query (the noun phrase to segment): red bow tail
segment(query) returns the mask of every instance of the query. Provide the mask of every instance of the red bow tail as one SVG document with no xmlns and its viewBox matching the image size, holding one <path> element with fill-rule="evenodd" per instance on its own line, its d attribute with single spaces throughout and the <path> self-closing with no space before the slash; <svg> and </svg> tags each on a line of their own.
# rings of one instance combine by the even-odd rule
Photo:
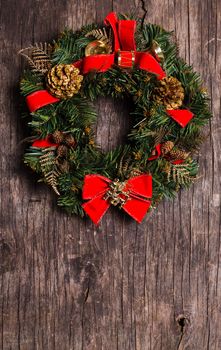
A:
<svg viewBox="0 0 221 350">
<path fill-rule="evenodd" d="M 82 206 L 84 210 L 95 224 L 97 225 L 109 207 L 110 205 L 107 200 L 104 199 L 104 195 L 108 189 L 109 188 L 109 184 L 111 181 L 107 178 L 100 175 L 86 175 L 84 181 L 84 183 L 82 193 L 82 198 L 85 200 L 90 200 L 82 205 Z"/>
<path fill-rule="evenodd" d="M 195 115 L 192 112 L 186 109 L 182 109 L 184 110 L 167 110 L 167 114 L 179 124 L 183 127 L 185 127 L 193 117 Z"/>
<path fill-rule="evenodd" d="M 33 112 L 40 108 L 41 108 L 49 104 L 59 102 L 59 99 L 54 97 L 46 90 L 41 90 L 34 92 L 27 96 L 26 98 L 26 102 L 30 112 Z"/>
</svg>

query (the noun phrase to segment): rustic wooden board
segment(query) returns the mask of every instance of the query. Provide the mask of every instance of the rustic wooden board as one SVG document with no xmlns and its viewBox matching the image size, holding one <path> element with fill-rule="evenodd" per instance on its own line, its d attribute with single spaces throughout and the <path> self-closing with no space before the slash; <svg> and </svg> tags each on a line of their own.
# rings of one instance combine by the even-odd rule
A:
<svg viewBox="0 0 221 350">
<path fill-rule="evenodd" d="M 135 8 L 142 16 L 141 1 L 135 0 L 108 1 L 88 0 L 28 0 L 11 1 L 1 0 L 1 87 L 0 91 L 1 111 L 1 177 L 1 208 L 0 271 L 1 291 L 0 295 L 1 349 L 8 350 L 50 350 L 54 349 L 63 350 L 147 350 L 204 349 L 221 350 L 221 302 L 220 227 L 220 154 L 221 150 L 219 117 L 220 113 L 221 33 L 221 1 L 215 0 L 147 0 L 145 4 L 148 11 L 147 19 L 174 31 L 180 44 L 180 54 L 200 72 L 212 97 L 212 109 L 214 117 L 209 126 L 210 136 L 201 150 L 200 161 L 200 179 L 189 191 L 180 193 L 177 199 L 172 202 L 164 202 L 140 226 L 115 210 L 109 210 L 98 229 L 91 222 L 68 216 L 55 206 L 55 196 L 46 186 L 37 184 L 27 169 L 22 165 L 21 158 L 24 146 L 20 142 L 26 135 L 19 112 L 21 100 L 18 93 L 18 80 L 25 63 L 17 54 L 18 50 L 32 43 L 52 39 L 67 25 L 75 29 L 93 21 L 101 21 L 110 10 L 126 12 Z M 112 148 L 121 141 L 127 127 L 128 104 L 119 106 L 108 100 L 98 100 L 98 108 L 100 115 L 97 130 L 97 138 L 105 149 Z"/>
</svg>

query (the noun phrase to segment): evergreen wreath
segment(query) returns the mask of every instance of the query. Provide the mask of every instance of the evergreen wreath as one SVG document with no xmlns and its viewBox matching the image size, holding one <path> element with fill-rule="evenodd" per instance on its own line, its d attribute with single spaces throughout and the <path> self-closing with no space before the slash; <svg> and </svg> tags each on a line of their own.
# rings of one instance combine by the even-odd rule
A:
<svg viewBox="0 0 221 350">
<path fill-rule="evenodd" d="M 110 204 L 117 205 L 140 223 L 147 211 L 156 206 L 162 198 L 172 198 L 181 187 L 188 187 L 197 178 L 198 164 L 194 157 L 205 137 L 201 130 L 211 116 L 208 105 L 208 97 L 198 74 L 178 56 L 178 50 L 172 39 L 173 34 L 154 24 L 146 24 L 140 19 L 110 13 L 105 20 L 105 27 L 94 24 L 89 25 L 76 32 L 66 29 L 53 44 L 36 44 L 19 52 L 28 59 L 31 69 L 25 72 L 20 84 L 21 94 L 25 96 L 29 111 L 28 116 L 28 124 L 31 130 L 31 143 L 24 156 L 24 162 L 46 182 L 58 194 L 58 205 L 65 208 L 69 213 L 83 216 L 85 211 L 97 225 Z M 95 143 L 93 129 L 97 116 L 92 103 L 100 96 L 110 96 L 116 99 L 128 98 L 132 100 L 134 108 L 131 114 L 133 125 L 127 137 L 127 143 L 107 153 L 103 153 Z"/>
</svg>

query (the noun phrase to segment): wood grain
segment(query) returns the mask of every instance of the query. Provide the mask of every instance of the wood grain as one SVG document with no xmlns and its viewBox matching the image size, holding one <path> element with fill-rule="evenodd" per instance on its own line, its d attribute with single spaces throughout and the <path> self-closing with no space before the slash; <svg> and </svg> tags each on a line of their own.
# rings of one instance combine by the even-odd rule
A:
<svg viewBox="0 0 221 350">
<path fill-rule="evenodd" d="M 164 201 L 154 213 L 148 216 L 142 224 L 138 225 L 122 214 L 112 209 L 106 214 L 99 228 L 95 228 L 90 221 L 68 216 L 56 207 L 56 197 L 46 186 L 38 184 L 29 171 L 22 164 L 21 158 L 25 147 L 20 142 L 27 134 L 20 115 L 20 100 L 18 90 L 18 80 L 25 63 L 17 54 L 18 50 L 32 43 L 52 39 L 67 25 L 75 29 L 80 28 L 83 24 L 102 20 L 110 10 L 128 12 L 136 7 L 139 14 L 143 14 L 141 1 L 125 0 L 118 1 L 78 0 L 18 0 L 2 0 L 0 12 L 1 20 L 1 87 L 0 91 L 1 113 L 1 141 L 0 176 L 1 186 L 0 289 L 0 349 L 7 350 L 160 350 L 217 350 L 221 349 L 221 308 L 220 221 L 220 156 L 221 150 L 220 133 L 221 13 L 221 2 L 217 0 L 146 0 L 147 19 L 174 31 L 180 44 L 180 54 L 201 73 L 212 99 L 211 106 L 214 116 L 208 128 L 209 136 L 200 153 L 200 179 L 189 191 L 181 192 L 176 200 L 169 202 Z M 98 108 L 100 115 L 97 128 L 97 137 L 104 149 L 109 149 L 122 142 L 127 125 L 128 109 L 109 100 L 98 100 Z"/>
</svg>

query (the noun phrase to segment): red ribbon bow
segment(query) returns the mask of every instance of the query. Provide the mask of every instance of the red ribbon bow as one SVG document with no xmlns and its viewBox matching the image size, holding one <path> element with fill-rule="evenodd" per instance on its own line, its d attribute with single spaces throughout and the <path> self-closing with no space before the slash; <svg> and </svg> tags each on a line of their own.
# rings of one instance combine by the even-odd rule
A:
<svg viewBox="0 0 221 350">
<path fill-rule="evenodd" d="M 111 204 L 122 204 L 121 207 L 134 219 L 140 223 L 144 217 L 151 204 L 150 198 L 152 197 L 152 179 L 151 175 L 144 174 L 131 178 L 123 183 L 111 181 L 112 180 L 100 175 L 96 174 L 94 175 L 87 175 L 85 176 L 82 194 L 83 199 L 88 201 L 82 205 L 83 208 L 93 222 L 97 225 Z M 117 192 L 115 188 L 121 186 L 121 190 Z M 115 190 L 114 198 L 112 197 L 114 186 Z"/>
<path fill-rule="evenodd" d="M 113 31 L 114 39 L 114 52 L 111 54 L 103 54 L 88 56 L 74 63 L 73 64 L 82 71 L 83 74 L 85 74 L 92 70 L 95 70 L 99 72 L 104 72 L 108 70 L 112 67 L 115 62 L 116 57 L 117 58 L 117 62 L 120 67 L 125 68 L 132 68 L 134 64 L 141 69 L 148 71 L 157 75 L 157 79 L 163 79 L 166 75 L 160 65 L 154 57 L 148 52 L 144 52 L 136 51 L 135 35 L 136 25 L 136 20 L 118 20 L 116 15 L 113 11 L 105 18 L 104 22 L 106 25 L 110 25 Z"/>
</svg>

